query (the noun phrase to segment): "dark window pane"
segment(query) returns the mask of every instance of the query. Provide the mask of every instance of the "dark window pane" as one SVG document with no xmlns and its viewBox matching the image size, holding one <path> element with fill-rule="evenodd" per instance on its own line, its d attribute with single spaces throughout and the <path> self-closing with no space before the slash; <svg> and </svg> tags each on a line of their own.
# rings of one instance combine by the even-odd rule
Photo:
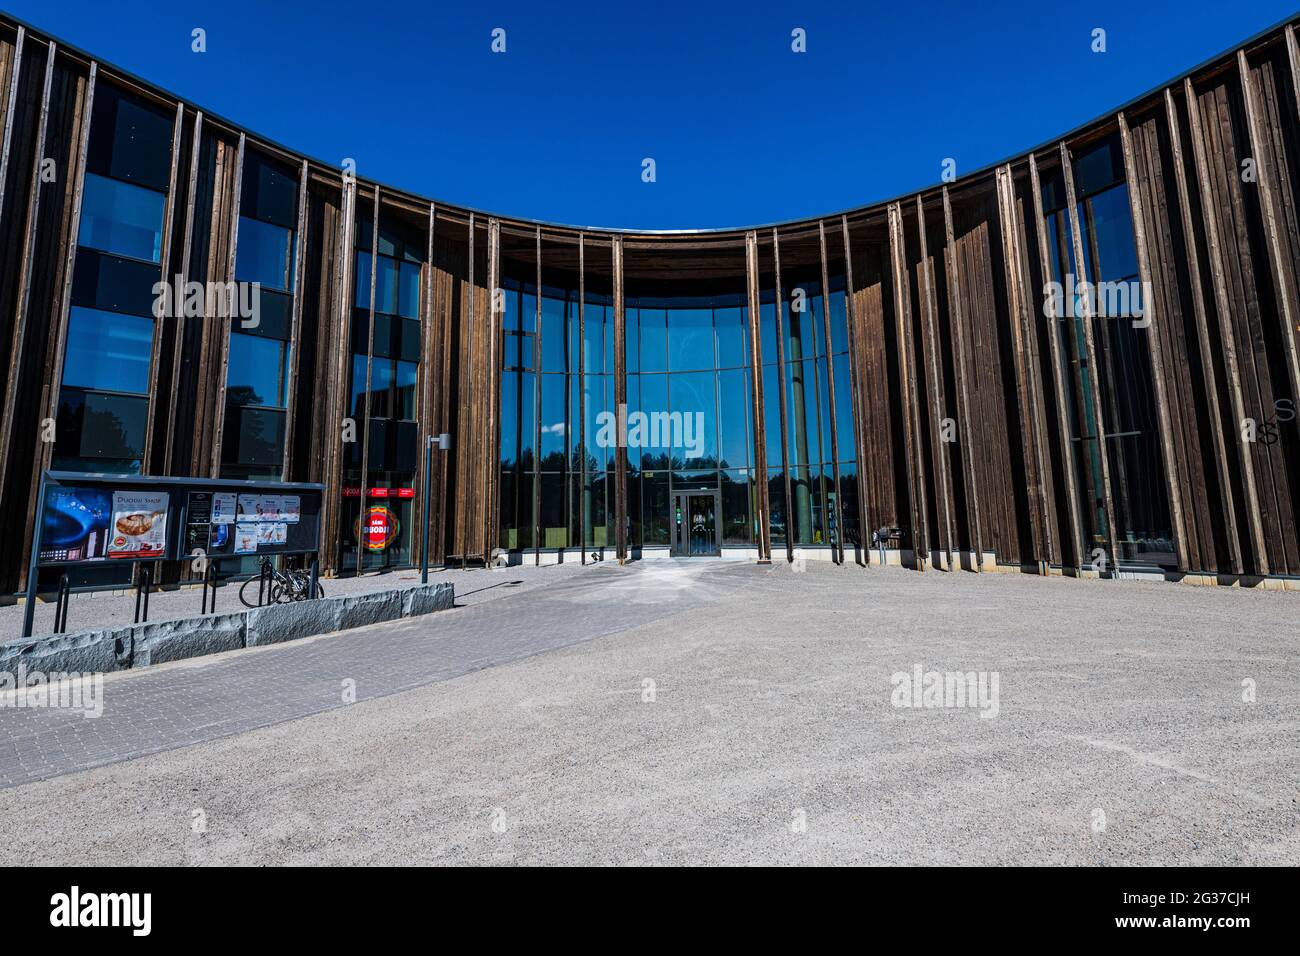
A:
<svg viewBox="0 0 1300 956">
<path fill-rule="evenodd" d="M 152 315 L 155 298 L 153 288 L 160 280 L 158 268 L 145 263 L 82 249 L 77 253 L 73 286 L 73 304 L 94 308 L 143 316 Z"/>
<path fill-rule="evenodd" d="M 277 225 L 241 216 L 240 221 L 236 257 L 236 279 L 240 281 L 257 282 L 269 289 L 292 291 L 293 262 L 295 245 L 295 232 Z"/>
<path fill-rule="evenodd" d="M 273 410 L 241 407 L 232 403 L 227 403 L 225 425 L 222 447 L 223 464 L 260 467 L 274 469 L 277 473 L 282 465 L 285 413 Z"/>
<path fill-rule="evenodd" d="M 251 149 L 246 150 L 242 175 L 241 215 L 250 217 L 293 230 L 296 226 L 298 184 L 296 172 L 273 162 Z"/>
<path fill-rule="evenodd" d="M 147 398 L 110 395 L 84 391 L 76 388 L 66 388 L 61 391 L 57 425 L 58 440 L 55 451 L 56 458 L 63 460 L 79 458 L 108 459 L 123 463 L 123 467 L 115 470 L 138 472 L 145 437 L 148 408 Z"/>
<path fill-rule="evenodd" d="M 79 245 L 142 260 L 158 262 L 160 258 L 165 194 L 137 186 L 87 173 L 83 189 L 83 204 L 78 236 Z"/>
<path fill-rule="evenodd" d="M 88 173 L 110 176 L 163 190 L 169 186 L 174 113 L 148 103 L 130 98 L 127 94 L 101 79 L 95 90 L 93 113 L 87 157 Z"/>
<path fill-rule="evenodd" d="M 288 366 L 288 345 L 280 341 L 232 331 L 230 338 L 226 401 L 236 405 L 255 405 L 284 407 Z"/>
<path fill-rule="evenodd" d="M 74 306 L 70 314 L 63 380 L 65 385 L 144 394 L 148 392 L 154 320 L 146 318 L 100 311 Z"/>
<path fill-rule="evenodd" d="M 419 315 L 420 281 L 420 267 L 417 263 L 403 262 L 399 265 L 397 314 L 412 319 L 417 319 Z"/>
</svg>

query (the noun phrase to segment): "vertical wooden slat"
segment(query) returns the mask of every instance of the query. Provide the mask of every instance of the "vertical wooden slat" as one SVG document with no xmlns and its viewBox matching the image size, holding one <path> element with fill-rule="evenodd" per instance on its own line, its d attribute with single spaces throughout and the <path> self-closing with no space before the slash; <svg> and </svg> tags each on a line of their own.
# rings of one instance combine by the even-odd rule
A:
<svg viewBox="0 0 1300 956">
<path fill-rule="evenodd" d="M 862 413 L 865 383 L 863 379 L 863 370 L 859 367 L 860 359 L 857 338 L 858 334 L 852 262 L 852 255 L 847 215 L 841 215 L 841 231 L 845 259 L 846 287 L 846 311 L 848 326 L 850 380 L 854 414 L 854 432 L 857 475 L 859 535 L 864 566 L 870 562 L 870 543 L 867 535 L 868 519 L 867 483 L 865 474 L 866 464 L 865 417 Z"/>
<path fill-rule="evenodd" d="M 213 413 L 215 422 L 211 447 L 210 477 L 219 477 L 221 468 L 227 382 L 230 347 L 230 336 L 233 326 L 230 297 L 222 296 L 219 317 L 220 334 L 216 402 Z M 233 185 L 229 230 L 229 243 L 222 281 L 229 284 L 234 282 L 237 252 L 239 219 L 242 194 L 242 180 L 247 136 L 241 132 L 239 137 Z"/>
<path fill-rule="evenodd" d="M 945 227 L 948 284 L 949 314 L 954 334 L 956 377 L 959 390 L 960 436 L 963 449 L 961 457 L 965 465 L 964 482 L 971 536 L 971 545 L 974 550 L 974 569 L 977 573 L 983 570 L 983 545 L 977 477 L 973 453 L 973 430 L 970 410 L 968 380 L 968 365 L 965 338 L 965 325 L 959 259 L 956 249 L 954 226 L 948 189 L 945 185 L 942 191 Z"/>
<path fill-rule="evenodd" d="M 948 443 L 942 440 L 942 423 L 945 416 L 932 274 L 930 266 L 924 205 L 919 193 L 915 200 L 920 246 L 920 284 L 923 300 L 925 335 L 923 346 L 930 381 L 932 452 L 937 473 L 936 493 L 938 500 L 937 505 L 941 516 L 939 545 L 945 554 L 947 572 L 954 570 L 953 553 L 953 526 L 951 512 L 952 489 L 947 449 Z"/>
<path fill-rule="evenodd" d="M 761 306 L 757 244 L 757 233 L 752 230 L 746 233 L 746 282 L 750 353 L 749 357 L 754 423 L 754 517 L 757 528 L 758 563 L 771 563 L 770 523 L 770 508 L 766 451 L 765 399 L 763 386 L 760 312 Z"/>
<path fill-rule="evenodd" d="M 1057 416 L 1061 458 L 1064 477 L 1067 511 L 1070 527 L 1068 532 L 1075 569 L 1083 564 L 1083 550 L 1077 484 L 1077 475 L 1064 382 L 1058 317 L 1055 313 L 1055 300 L 1051 296 L 1044 298 L 1053 385 L 1051 395 Z M 1043 211 L 1041 184 L 1035 155 L 1031 153 L 1029 157 L 1030 182 L 1036 228 L 1040 274 L 1046 282 L 1052 274 L 1046 220 Z M 1064 566 L 1065 558 L 1063 549 L 1062 562 Z"/>
<path fill-rule="evenodd" d="M 1169 384 L 1166 380 L 1166 370 L 1158 323 L 1165 320 L 1158 313 L 1155 295 L 1143 295 L 1143 307 L 1151 365 L 1161 449 L 1173 526 L 1175 554 L 1178 570 L 1187 571 L 1189 566 L 1182 496 L 1179 492 L 1178 462 L 1172 446 L 1172 426 L 1168 401 Z M 1120 111 L 1118 118 L 1132 220 L 1141 282 L 1144 290 L 1153 290 L 1150 248 L 1148 242 L 1144 212 L 1143 185 L 1138 176 L 1134 160 L 1131 133 L 1125 114 Z"/>
<path fill-rule="evenodd" d="M 623 262 L 623 236 L 614 236 L 612 242 L 613 288 L 614 294 L 614 411 L 619 427 L 615 447 L 615 535 L 617 560 L 621 563 L 628 561 L 627 540 L 627 477 L 628 463 L 625 436 L 622 432 L 622 425 L 626 420 L 627 391 Z"/>
<path fill-rule="evenodd" d="M 165 322 L 170 322 L 178 329 L 183 310 L 183 287 L 171 289 L 172 316 L 155 316 L 151 339 L 148 394 L 150 398 L 142 460 L 142 473 L 150 474 L 158 419 L 157 396 Z M 169 183 L 162 227 L 160 257 L 160 278 L 165 287 L 172 285 L 171 265 L 173 232 L 179 199 L 177 192 L 184 106 L 178 102 L 176 107 L 173 128 Z M 169 418 L 167 431 L 174 431 L 178 424 Z M 61 362 L 57 367 L 61 370 Z"/>
<path fill-rule="evenodd" d="M 3 215 L 9 158 L 12 141 L 13 124 L 19 83 L 21 72 L 26 32 L 24 26 L 18 26 L 8 86 L 8 93 L 3 132 L 0 136 L 0 216 Z M 92 70 L 96 67 L 92 62 Z"/>
<path fill-rule="evenodd" d="M 777 347 L 777 374 L 779 393 L 780 440 L 785 508 L 785 532 L 787 561 L 794 561 L 794 530 L 793 498 L 790 478 L 789 455 L 788 407 L 785 347 L 784 312 L 784 296 L 782 284 L 780 249 L 778 229 L 772 230 L 775 272 L 775 323 Z"/>
<path fill-rule="evenodd" d="M 1082 311 L 1086 356 L 1092 395 L 1092 403 L 1096 429 L 1095 439 L 1100 463 L 1112 575 L 1117 575 L 1119 567 L 1118 531 L 1111 487 L 1109 460 L 1101 395 L 1102 384 L 1096 352 L 1090 296 L 1078 297 Z M 1075 282 L 1086 281 L 1086 263 L 1078 214 L 1071 155 L 1067 143 L 1062 140 L 1059 146 L 1075 264 L 1078 271 Z"/>
<path fill-rule="evenodd" d="M 1241 574 L 1243 570 L 1240 539 L 1237 521 L 1234 490 L 1228 468 L 1227 452 L 1215 370 L 1214 354 L 1210 340 L 1196 237 L 1200 229 L 1193 223 L 1180 126 L 1171 88 L 1164 91 L 1165 116 L 1180 211 L 1194 318 L 1199 346 L 1204 387 L 1208 409 L 1222 512 L 1233 574 Z"/>
<path fill-rule="evenodd" d="M 535 320 L 533 361 L 534 381 L 534 421 L 535 425 L 534 444 L 534 462 L 532 496 L 532 509 L 535 565 L 539 566 L 542 545 L 541 536 L 541 495 L 540 486 L 542 418 L 542 336 L 543 332 L 542 299 L 541 232 L 538 225 L 535 236 Z"/>
<path fill-rule="evenodd" d="M 324 430 L 326 457 L 325 482 L 327 490 L 322 534 L 328 571 L 336 572 L 342 559 L 342 478 L 344 457 L 343 420 L 352 418 L 355 413 L 347 404 L 348 389 L 347 384 L 350 365 L 350 340 L 345 331 L 349 328 L 355 277 L 355 222 L 358 185 L 354 174 L 348 173 L 343 177 L 337 241 L 335 249 L 334 324 L 337 345 L 331 357 L 329 393 L 333 398 Z"/>
<path fill-rule="evenodd" d="M 1297 291 L 1294 264 L 1288 252 L 1283 250 L 1279 230 L 1279 221 L 1285 215 L 1279 205 L 1272 178 L 1273 170 L 1269 168 L 1266 141 L 1259 114 L 1260 110 L 1245 51 L 1238 49 L 1237 54 L 1238 76 L 1244 101 L 1248 128 L 1256 170 L 1256 180 L 1260 195 L 1268 256 L 1279 310 L 1277 318 L 1281 321 L 1284 354 L 1290 375 L 1291 395 L 1300 400 L 1300 363 L 1295 342 L 1297 330 Z"/>
<path fill-rule="evenodd" d="M 190 161 L 183 234 L 183 241 L 179 273 L 184 281 L 188 281 L 192 256 L 192 238 L 197 197 L 198 170 L 203 119 L 203 112 L 199 110 L 195 113 L 190 151 Z M 177 310 L 175 329 L 176 346 L 173 351 L 171 383 L 179 383 L 180 379 L 186 332 L 189 320 L 183 308 Z M 175 458 L 175 442 L 179 427 L 167 428 L 165 440 L 166 444 L 164 455 L 166 474 L 173 475 L 177 473 Z"/>
<path fill-rule="evenodd" d="M 831 448 L 835 502 L 834 517 L 836 524 L 836 541 L 832 543 L 832 560 L 844 561 L 844 545 L 843 514 L 841 499 L 840 460 L 839 456 L 836 393 L 830 319 L 830 301 L 825 229 L 824 221 L 818 221 L 821 274 L 821 290 L 827 370 L 829 422 L 831 433 Z"/>
<path fill-rule="evenodd" d="M 500 476 L 499 457 L 499 429 L 500 359 L 502 315 L 500 308 L 502 304 L 500 269 L 500 221 L 494 217 L 488 219 L 488 282 L 487 287 L 489 319 L 484 375 L 486 392 L 487 420 L 484 435 L 483 461 L 484 465 L 484 562 L 491 565 L 499 532 L 499 517 L 498 512 Z"/>
<path fill-rule="evenodd" d="M 901 203 L 893 203 L 888 206 L 888 221 L 899 360 L 903 429 L 913 551 L 918 570 L 925 571 L 929 561 L 928 520 L 926 512 L 924 467 L 921 458 L 914 400 L 917 390 L 914 355 L 912 346 L 910 309 L 907 285 L 906 255 Z"/>
<path fill-rule="evenodd" d="M 1046 467 L 1039 426 L 1036 378 L 1029 343 L 1032 327 L 1028 314 L 1026 285 L 1022 269 L 1022 253 L 1014 187 L 1014 177 L 1010 163 L 996 169 L 995 176 L 1010 324 L 1023 442 L 1027 452 L 1025 459 L 1036 566 L 1040 574 L 1048 574 L 1053 547 L 1044 473 Z"/>
<path fill-rule="evenodd" d="M 373 190 L 372 224 L 370 256 L 370 286 L 369 290 L 366 371 L 364 398 L 364 420 L 362 428 L 362 446 L 360 462 L 360 477 L 359 504 L 356 555 L 356 572 L 359 576 L 364 570 L 364 553 L 367 534 L 368 468 L 369 435 L 371 419 L 371 398 L 375 313 L 376 309 L 379 242 L 379 218 L 381 199 L 380 189 L 376 183 Z"/>
<path fill-rule="evenodd" d="M 289 480 L 296 425 L 297 406 L 296 394 L 301 362 L 301 331 L 303 286 L 305 274 L 307 183 L 309 173 L 307 160 L 303 160 L 300 166 L 300 178 L 297 202 L 297 215 L 295 231 L 295 257 L 293 267 L 293 298 L 290 335 L 290 363 L 287 386 L 286 421 L 282 470 L 282 480 Z"/>
<path fill-rule="evenodd" d="M 1208 265 L 1214 291 L 1222 352 L 1235 428 L 1239 430 L 1247 418 L 1232 321 L 1232 313 L 1226 285 L 1226 270 L 1215 211 L 1216 203 L 1210 182 L 1209 164 L 1202 127 L 1198 99 L 1190 79 L 1186 78 L 1183 87 L 1188 116 L 1209 261 Z M 1269 574 L 1269 559 L 1265 540 L 1251 443 L 1241 439 L 1239 431 L 1236 445 L 1241 461 L 1241 469 L 1256 573 Z"/>
<path fill-rule="evenodd" d="M 587 452 L 585 426 L 586 422 L 585 369 L 585 233 L 579 233 L 578 240 L 579 270 L 578 320 L 579 330 L 578 351 L 579 377 L 578 387 L 579 405 L 579 436 L 580 482 L 577 501 L 578 515 L 579 545 L 581 549 L 581 564 L 587 564 L 586 512 L 585 503 L 587 491 Z"/>
</svg>

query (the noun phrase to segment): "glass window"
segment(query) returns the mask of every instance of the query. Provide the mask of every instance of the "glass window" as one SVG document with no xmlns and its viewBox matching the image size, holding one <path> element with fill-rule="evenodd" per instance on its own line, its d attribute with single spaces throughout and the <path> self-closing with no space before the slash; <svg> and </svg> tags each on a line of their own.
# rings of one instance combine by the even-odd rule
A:
<svg viewBox="0 0 1300 956">
<path fill-rule="evenodd" d="M 285 407 L 288 372 L 288 346 L 285 342 L 232 331 L 230 338 L 226 401 L 241 406 L 248 405 Z"/>
<path fill-rule="evenodd" d="M 412 362 L 398 361 L 394 363 L 394 377 L 395 395 L 393 417 L 398 419 L 413 420 L 417 419 L 416 408 L 416 400 L 418 365 Z"/>
<path fill-rule="evenodd" d="M 648 304 L 643 301 L 639 309 L 639 335 L 640 343 L 639 366 L 641 372 L 660 372 L 667 371 L 667 339 L 666 314 L 661 302 Z"/>
<path fill-rule="evenodd" d="M 375 310 L 379 312 L 391 315 L 397 313 L 397 283 L 398 263 L 393 259 L 382 255 L 378 257 L 378 274 L 376 286 Z"/>
<path fill-rule="evenodd" d="M 747 467 L 750 462 L 751 437 L 749 425 L 751 410 L 749 372 L 743 368 L 718 372 L 719 412 L 719 422 L 721 433 L 721 466 L 734 468 Z"/>
<path fill-rule="evenodd" d="M 245 282 L 259 282 L 262 286 L 275 290 L 292 291 L 294 255 L 296 242 L 294 231 L 269 223 L 241 216 L 236 255 L 236 279 Z"/>
<path fill-rule="evenodd" d="M 544 374 L 542 378 L 541 455 L 542 469 L 552 471 L 563 471 L 568 439 L 568 422 L 566 416 L 566 401 L 565 376 L 557 374 Z"/>
<path fill-rule="evenodd" d="M 740 306 L 729 306 L 715 309 L 718 368 L 735 368 L 747 365 L 749 360 L 747 351 L 748 335 L 746 309 Z"/>
<path fill-rule="evenodd" d="M 397 314 L 407 318 L 415 319 L 419 317 L 420 281 L 421 268 L 418 264 L 402 261 L 399 267 L 399 280 Z"/>
<path fill-rule="evenodd" d="M 155 299 L 153 287 L 160 280 L 158 267 L 145 262 L 122 258 L 89 250 L 82 250 L 75 258 L 72 304 L 119 312 L 147 316 L 152 316 Z"/>
<path fill-rule="evenodd" d="M 75 459 L 86 458 L 108 460 L 116 463 L 112 470 L 138 474 L 144 444 L 148 412 L 148 398 L 101 394 L 66 387 L 60 394 L 55 455 L 59 467 L 74 466 Z"/>
<path fill-rule="evenodd" d="M 241 407 L 233 403 L 227 403 L 222 450 L 223 465 L 260 467 L 264 476 L 278 474 L 282 465 L 285 412 L 275 410 Z"/>
<path fill-rule="evenodd" d="M 681 426 L 673 436 L 674 457 L 683 460 L 686 465 L 693 468 L 715 467 L 717 459 L 717 436 L 718 426 L 715 389 L 715 372 L 674 374 L 669 376 L 669 396 L 673 413 L 681 413 Z"/>
<path fill-rule="evenodd" d="M 296 225 L 298 186 L 297 172 L 280 166 L 251 149 L 245 152 L 242 180 L 241 215 L 294 230 Z"/>
<path fill-rule="evenodd" d="M 102 80 L 96 86 L 87 157 L 87 173 L 106 176 L 164 190 L 169 186 L 174 113 L 149 103 L 135 100 L 111 84 Z"/>
<path fill-rule="evenodd" d="M 354 304 L 356 308 L 369 311 L 371 278 L 371 257 L 368 253 L 358 252 L 355 271 L 354 294 Z"/>
<path fill-rule="evenodd" d="M 148 392 L 154 320 L 74 306 L 70 315 L 63 379 L 65 385 L 144 394 Z"/>
<path fill-rule="evenodd" d="M 569 362 L 566 347 L 568 340 L 568 324 L 570 320 L 576 325 L 576 303 L 571 306 L 563 299 L 544 295 L 542 302 L 542 370 L 548 372 L 569 372 L 571 364 L 576 369 L 576 355 L 573 363 Z M 572 319 L 570 319 L 570 309 L 572 309 Z"/>
<path fill-rule="evenodd" d="M 681 308 L 668 310 L 669 371 L 684 371 L 715 368 L 713 320 L 712 310 L 708 308 Z"/>
<path fill-rule="evenodd" d="M 163 214 L 165 195 L 149 189 L 87 173 L 83 190 L 83 202 L 78 241 L 80 245 L 133 258 L 155 262 L 160 260 Z"/>
</svg>

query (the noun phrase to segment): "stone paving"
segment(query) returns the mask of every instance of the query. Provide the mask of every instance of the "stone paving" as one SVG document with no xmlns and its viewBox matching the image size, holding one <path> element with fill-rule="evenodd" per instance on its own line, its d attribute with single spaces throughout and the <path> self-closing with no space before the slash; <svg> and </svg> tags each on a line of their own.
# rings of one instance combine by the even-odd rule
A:
<svg viewBox="0 0 1300 956">
<path fill-rule="evenodd" d="M 674 563 L 664 562 L 643 571 L 606 564 L 450 572 L 436 577 L 456 583 L 458 608 L 398 623 L 375 626 L 268 647 L 215 655 L 104 677 L 102 716 L 91 719 L 72 709 L 0 707 L 0 788 L 283 722 L 358 701 L 383 696 L 642 624 L 716 597 L 720 587 L 737 587 L 744 579 L 719 573 L 707 576 L 718 585 L 704 586 Z M 522 591 L 534 593 L 496 609 L 494 603 Z M 718 562 L 715 572 L 738 566 Z"/>
</svg>

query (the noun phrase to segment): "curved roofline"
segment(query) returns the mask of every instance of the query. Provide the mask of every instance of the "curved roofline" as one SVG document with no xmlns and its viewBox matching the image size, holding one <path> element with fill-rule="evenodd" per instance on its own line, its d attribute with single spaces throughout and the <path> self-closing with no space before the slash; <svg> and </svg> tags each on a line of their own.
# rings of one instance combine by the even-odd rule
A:
<svg viewBox="0 0 1300 956">
<path fill-rule="evenodd" d="M 609 235 L 660 237 L 719 237 L 753 231 L 815 224 L 822 221 L 875 211 L 908 198 L 919 196 L 947 184 L 931 184 L 868 203 L 816 215 L 749 225 L 690 229 L 650 229 L 571 224 L 518 216 L 452 203 L 373 180 L 368 180 L 379 189 L 442 208 L 516 224 L 556 230 Z M 955 186 L 987 175 L 997 168 L 1020 160 L 1044 150 L 1054 150 L 1061 142 L 1079 137 L 1111 122 L 1120 114 L 1140 106 L 1166 89 L 1234 58 L 1237 52 L 1259 44 L 1300 19 L 1298 11 L 1116 107 L 1030 148 L 1002 157 L 960 177 L 951 184 Z M 324 169 L 337 169 L 337 165 L 287 146 L 223 115 L 206 109 L 172 91 L 64 40 L 5 11 L 0 12 L 8 21 L 88 62 L 93 62 L 157 96 L 170 99 L 247 136 L 257 145 L 261 144 Z"/>
</svg>

